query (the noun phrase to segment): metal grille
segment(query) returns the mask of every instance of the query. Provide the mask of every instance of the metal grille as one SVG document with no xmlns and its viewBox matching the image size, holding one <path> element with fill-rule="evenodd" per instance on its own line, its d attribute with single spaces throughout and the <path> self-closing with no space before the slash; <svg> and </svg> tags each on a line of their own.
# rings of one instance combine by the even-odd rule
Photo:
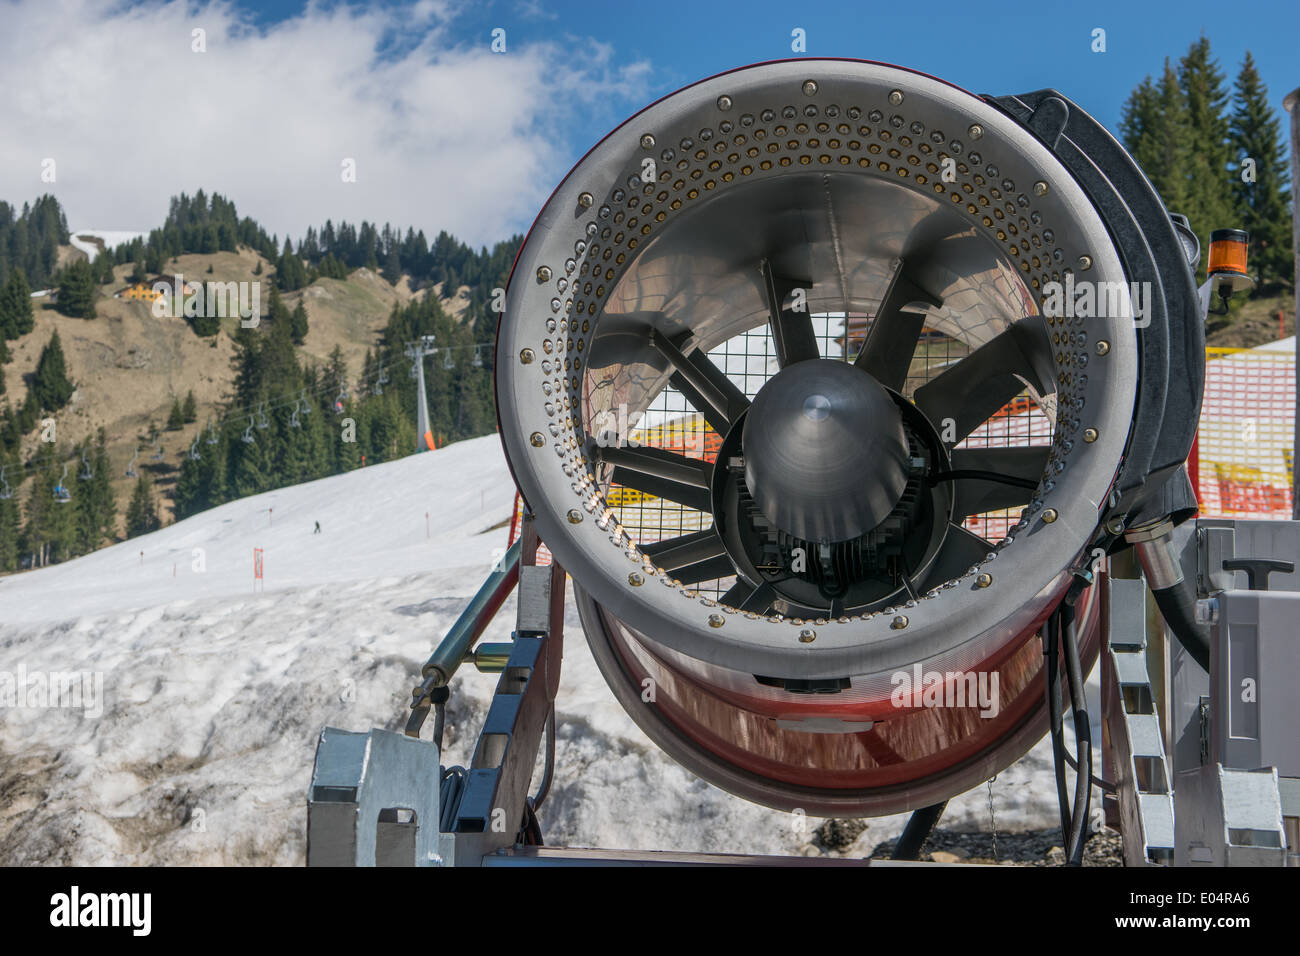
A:
<svg viewBox="0 0 1300 956">
<path fill-rule="evenodd" d="M 723 437 L 711 428 L 681 392 L 669 385 L 657 395 L 641 418 L 630 427 L 630 439 L 642 445 L 671 451 L 693 458 L 714 462 Z M 647 544 L 711 527 L 712 515 L 614 483 L 605 496 L 608 505 L 636 544 Z M 710 358 L 751 400 L 779 368 L 769 329 L 765 324 L 730 339 L 709 352 Z M 955 447 L 990 448 L 1051 444 L 1053 422 L 1025 392 Z M 872 317 L 859 313 L 813 314 L 813 325 L 822 357 L 853 361 L 869 333 Z M 937 330 L 926 328 L 921 335 L 903 390 L 905 397 L 969 354 L 967 345 Z M 970 516 L 965 527 L 997 544 L 1019 518 L 1021 508 Z M 736 581 L 734 576 L 694 584 L 693 589 L 708 597 L 720 597 Z"/>
</svg>

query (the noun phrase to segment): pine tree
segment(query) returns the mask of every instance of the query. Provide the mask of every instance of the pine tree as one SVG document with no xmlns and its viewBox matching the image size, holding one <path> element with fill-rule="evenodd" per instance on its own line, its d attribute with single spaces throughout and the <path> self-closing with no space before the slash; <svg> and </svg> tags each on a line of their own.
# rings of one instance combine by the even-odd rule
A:
<svg viewBox="0 0 1300 956">
<path fill-rule="evenodd" d="M 188 391 L 182 406 L 182 414 L 183 422 L 187 424 L 194 423 L 197 419 L 197 405 L 193 390 Z"/>
<path fill-rule="evenodd" d="M 1230 133 L 1237 175 L 1233 185 L 1238 225 L 1250 234 L 1249 264 L 1260 280 L 1256 293 L 1262 293 L 1266 286 L 1293 275 L 1292 230 L 1290 221 L 1289 162 L 1278 119 L 1269 103 L 1267 88 L 1260 77 L 1251 54 L 1247 51 L 1234 87 L 1234 110 L 1231 118 Z M 1253 182 L 1245 172 L 1247 159 L 1253 160 Z"/>
<path fill-rule="evenodd" d="M 292 341 L 296 345 L 303 345 L 308 331 L 308 316 L 301 299 L 290 315 L 290 332 Z"/>
<path fill-rule="evenodd" d="M 10 572 L 18 569 L 21 525 L 17 494 L 17 480 L 10 481 L 8 476 L 17 474 L 18 460 L 6 458 L 4 454 L 0 452 L 0 463 L 5 464 L 5 482 L 0 484 L 0 495 L 6 495 L 10 497 L 0 497 L 0 572 Z"/>
<path fill-rule="evenodd" d="M 1227 111 L 1229 99 L 1225 87 L 1225 78 L 1211 54 L 1209 40 L 1202 35 L 1179 62 L 1178 78 L 1187 106 L 1188 125 L 1192 147 L 1186 166 L 1190 205 L 1185 211 L 1201 243 L 1202 259 L 1200 270 L 1203 276 L 1208 260 L 1209 236 L 1214 229 L 1236 226 L 1233 208 L 1233 188 L 1229 166 L 1232 160 Z"/>
<path fill-rule="evenodd" d="M 185 421 L 184 415 L 179 398 L 174 398 L 167 420 L 166 429 L 174 431 L 183 428 Z"/>
<path fill-rule="evenodd" d="M 31 393 L 40 410 L 56 411 L 65 405 L 75 390 L 75 386 L 67 378 L 65 360 L 57 330 L 56 330 L 40 355 L 33 378 Z"/>
<path fill-rule="evenodd" d="M 68 316 L 89 319 L 96 318 L 95 301 L 98 294 L 98 284 L 90 265 L 84 260 L 80 260 L 67 267 L 64 271 L 59 288 L 57 305 L 58 311 Z"/>
<path fill-rule="evenodd" d="M 157 530 L 161 525 L 153 498 L 151 482 L 147 475 L 141 474 L 138 478 L 126 514 L 126 537 L 131 538 Z"/>
<path fill-rule="evenodd" d="M 34 324 L 33 310 L 30 297 L 31 293 L 23 269 L 15 268 L 9 274 L 4 284 L 0 289 L 0 339 L 15 339 L 32 331 Z"/>
</svg>

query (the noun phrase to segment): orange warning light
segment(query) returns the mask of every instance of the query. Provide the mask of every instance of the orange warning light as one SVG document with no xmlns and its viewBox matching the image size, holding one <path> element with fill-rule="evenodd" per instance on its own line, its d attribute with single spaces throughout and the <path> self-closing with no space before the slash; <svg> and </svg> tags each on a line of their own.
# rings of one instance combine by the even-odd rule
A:
<svg viewBox="0 0 1300 956">
<path fill-rule="evenodd" d="M 1216 274 L 1247 275 L 1247 254 L 1249 237 L 1246 231 L 1234 229 L 1222 229 L 1211 232 L 1208 274 Z"/>
</svg>

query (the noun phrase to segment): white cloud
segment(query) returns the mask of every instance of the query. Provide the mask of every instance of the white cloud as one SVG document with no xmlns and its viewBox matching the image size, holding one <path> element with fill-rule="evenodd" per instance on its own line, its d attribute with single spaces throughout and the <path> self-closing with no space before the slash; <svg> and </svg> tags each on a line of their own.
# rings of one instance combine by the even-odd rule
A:
<svg viewBox="0 0 1300 956">
<path fill-rule="evenodd" d="M 609 47 L 568 37 L 531 45 L 511 38 L 508 54 L 492 54 L 489 38 L 457 34 L 454 5 L 433 0 L 394 10 L 310 6 L 294 19 L 263 28 L 253 26 L 240 11 L 219 0 L 111 5 L 83 0 L 17 0 L 0 10 L 0 199 L 19 203 L 49 190 L 60 198 L 74 227 L 145 229 L 161 223 L 169 195 L 201 188 L 222 192 L 271 231 L 296 235 L 328 218 L 413 225 L 431 234 L 442 228 L 474 244 L 489 243 L 526 227 L 569 165 L 589 145 L 564 142 L 566 117 L 595 108 L 608 111 L 611 125 L 645 101 L 649 68 L 645 63 L 620 65 Z M 344 158 L 356 160 L 357 183 L 343 183 L 340 175 Z M 206 31 L 206 53 L 191 52 L 193 30 Z M 41 182 L 42 161 L 55 160 L 56 183 Z"/>
</svg>

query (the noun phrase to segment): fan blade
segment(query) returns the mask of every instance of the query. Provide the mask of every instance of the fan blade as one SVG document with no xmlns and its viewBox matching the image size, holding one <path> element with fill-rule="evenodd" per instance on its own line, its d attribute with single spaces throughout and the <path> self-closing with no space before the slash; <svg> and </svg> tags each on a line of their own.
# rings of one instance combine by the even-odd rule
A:
<svg viewBox="0 0 1300 956">
<path fill-rule="evenodd" d="M 1037 344 L 1027 323 L 1018 322 L 915 391 L 915 403 L 946 441 L 955 442 L 965 438 L 1029 385 L 1041 393 L 1044 389 L 1031 358 Z M 945 427 L 948 418 L 953 422 L 953 430 Z"/>
<path fill-rule="evenodd" d="M 756 587 L 738 576 L 736 584 L 720 598 L 720 602 L 743 611 L 765 614 L 770 610 L 775 598 L 775 592 L 771 585 L 766 582 Z"/>
<path fill-rule="evenodd" d="M 925 314 L 905 309 L 912 303 L 920 302 L 939 307 L 944 301 L 927 292 L 910 279 L 903 260 L 899 260 L 872 322 L 867 338 L 854 364 L 894 391 L 902 392 L 925 321 Z"/>
<path fill-rule="evenodd" d="M 805 288 L 810 284 L 775 276 L 768 260 L 764 259 L 759 266 L 763 281 L 763 291 L 768 305 L 770 330 L 779 366 L 783 368 L 796 362 L 820 358 L 820 351 L 814 332 L 810 313 L 806 307 L 799 311 L 783 309 L 784 298 L 795 288 Z"/>
<path fill-rule="evenodd" d="M 712 464 L 655 448 L 611 448 L 598 449 L 601 461 L 615 467 L 610 481 L 659 497 L 668 499 L 701 511 L 709 511 Z"/>
<path fill-rule="evenodd" d="M 922 594 L 937 586 L 962 574 L 985 558 L 994 549 L 992 544 L 958 524 L 950 524 L 938 556 L 925 575 L 923 583 L 916 586 L 918 591 Z"/>
<path fill-rule="evenodd" d="M 656 565 L 667 571 L 674 571 L 689 565 L 726 555 L 726 550 L 720 537 L 713 528 L 666 539 L 641 547 L 642 552 L 653 559 Z"/>
<path fill-rule="evenodd" d="M 1037 482 L 1046 468 L 1051 449 L 1047 446 L 1006 448 L 964 448 L 954 449 L 951 456 L 953 471 L 985 471 L 1019 479 Z M 1027 504 L 1033 495 L 1031 489 L 1010 484 L 975 478 L 965 478 L 954 481 L 954 516 L 963 518 L 975 514 L 1005 509 Z"/>
<path fill-rule="evenodd" d="M 652 343 L 676 371 L 670 379 L 672 385 L 684 394 L 692 405 L 718 434 L 725 435 L 737 418 L 749 405 L 749 401 L 742 391 L 699 349 L 694 350 L 688 358 L 675 344 L 662 335 L 655 334 Z"/>
</svg>

